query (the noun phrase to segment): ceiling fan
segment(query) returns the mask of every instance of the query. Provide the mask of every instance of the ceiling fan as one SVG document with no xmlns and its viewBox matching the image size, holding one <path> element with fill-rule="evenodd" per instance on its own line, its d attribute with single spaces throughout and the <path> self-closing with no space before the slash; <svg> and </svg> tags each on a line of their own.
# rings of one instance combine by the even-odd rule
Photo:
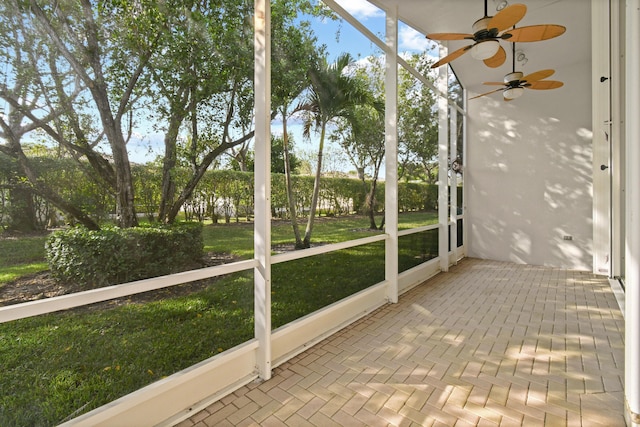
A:
<svg viewBox="0 0 640 427">
<path fill-rule="evenodd" d="M 535 25 L 513 28 L 526 14 L 527 8 L 524 4 L 515 4 L 508 6 L 501 10 L 493 17 L 487 15 L 487 0 L 484 1 L 484 17 L 476 21 L 472 26 L 473 34 L 465 33 L 436 33 L 426 34 L 427 38 L 440 41 L 455 40 L 470 40 L 474 42 L 453 52 L 432 65 L 431 68 L 436 68 L 453 60 L 470 51 L 474 59 L 483 60 L 486 65 L 492 68 L 500 67 L 506 61 L 506 52 L 500 45 L 499 40 L 505 40 L 511 42 L 532 42 L 550 39 L 561 35 L 567 30 L 564 26 L 552 24 Z"/>
<path fill-rule="evenodd" d="M 503 82 L 484 82 L 485 85 L 505 86 L 474 97 L 469 99 L 474 99 L 502 91 L 504 100 L 510 101 L 519 97 L 523 94 L 525 88 L 537 90 L 549 90 L 561 87 L 565 84 L 561 81 L 549 80 L 542 80 L 556 73 L 551 69 L 541 70 L 524 76 L 522 72 L 515 72 L 515 42 L 513 48 L 513 71 L 505 76 Z"/>
</svg>

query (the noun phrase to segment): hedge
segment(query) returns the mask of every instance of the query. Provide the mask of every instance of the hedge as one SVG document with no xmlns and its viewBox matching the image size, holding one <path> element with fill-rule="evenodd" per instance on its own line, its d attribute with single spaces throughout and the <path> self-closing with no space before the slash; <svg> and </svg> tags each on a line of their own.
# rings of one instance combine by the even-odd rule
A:
<svg viewBox="0 0 640 427">
<path fill-rule="evenodd" d="M 207 217 L 213 219 L 216 223 L 220 218 L 229 223 L 232 218 L 237 221 L 239 217 L 249 217 L 253 215 L 254 203 L 253 196 L 254 176 L 252 172 L 245 172 L 222 170 L 214 170 L 206 173 L 196 188 L 192 196 L 184 206 L 187 219 L 202 220 Z M 364 204 L 370 181 L 364 185 L 359 179 L 336 177 L 322 177 L 321 182 L 317 214 L 332 216 L 366 212 Z M 399 212 L 428 211 L 437 209 L 438 185 L 413 182 L 398 182 Z M 298 215 L 304 217 L 308 214 L 314 181 L 314 176 L 293 175 L 292 184 L 296 198 Z M 273 217 L 288 217 L 288 206 L 285 187 L 284 174 L 271 174 L 271 204 Z M 378 181 L 376 193 L 376 211 L 381 212 L 384 208 L 384 197 L 385 181 Z M 142 188 L 137 190 L 139 194 L 144 192 Z M 151 206 L 150 210 L 156 209 L 156 206 Z"/>
<path fill-rule="evenodd" d="M 191 268 L 202 261 L 203 249 L 202 225 L 198 223 L 182 223 L 171 226 L 139 227 L 122 229 L 114 227 L 93 231 L 80 227 L 53 232 L 48 238 L 45 244 L 46 256 L 51 272 L 57 279 L 77 284 L 83 289 L 91 289 L 107 285 L 126 282 L 173 273 Z"/>
<path fill-rule="evenodd" d="M 207 218 L 228 222 L 254 216 L 254 173 L 226 170 L 211 170 L 206 172 L 183 208 L 185 219 L 201 221 Z M 114 212 L 116 204 L 112 194 L 84 175 L 84 169 L 72 159 L 55 159 L 43 157 L 31 159 L 40 176 L 66 200 L 80 208 L 93 219 L 100 223 L 108 222 Z M 322 177 L 317 214 L 322 215 L 342 215 L 354 213 L 366 214 L 365 200 L 371 181 L 364 184 L 356 178 Z M 156 220 L 160 204 L 162 167 L 156 164 L 132 165 L 137 212 L 151 221 Z M 437 185 L 415 182 L 398 182 L 399 212 L 433 210 L 437 208 Z M 10 159 L 0 153 L 0 227 L 8 227 L 14 222 L 21 219 L 14 208 L 19 205 L 18 192 L 10 190 L 13 177 L 17 175 L 17 169 Z M 314 176 L 293 175 L 292 182 L 299 216 L 304 217 L 308 214 L 314 182 Z M 272 213 L 274 217 L 287 218 L 289 214 L 284 175 L 273 173 L 271 177 L 271 197 Z M 57 210 L 48 202 L 35 194 L 28 193 L 38 209 L 39 228 L 56 227 L 60 218 L 54 214 Z M 177 188 L 181 188 L 187 183 L 190 173 L 187 168 L 177 168 L 174 175 Z M 377 204 L 375 210 L 380 213 L 384 208 L 384 181 L 379 181 L 376 193 Z M 72 218 L 65 218 L 65 222 L 73 224 Z"/>
</svg>

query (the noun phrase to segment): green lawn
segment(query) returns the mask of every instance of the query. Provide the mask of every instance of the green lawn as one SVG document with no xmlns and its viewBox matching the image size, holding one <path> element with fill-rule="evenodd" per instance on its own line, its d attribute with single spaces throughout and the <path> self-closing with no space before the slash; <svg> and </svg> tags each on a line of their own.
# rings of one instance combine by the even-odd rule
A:
<svg viewBox="0 0 640 427">
<path fill-rule="evenodd" d="M 253 337 L 253 271 L 234 274 L 211 281 L 208 287 L 187 295 L 143 303 L 103 305 L 99 308 L 83 308 L 0 324 L 0 389 L 6 391 L 0 395 L 0 426 L 50 426 L 74 417 L 248 340 Z M 384 241 L 275 265 L 272 269 L 272 305 L 273 327 L 276 328 L 381 281 L 384 277 Z M 203 228 L 206 251 L 231 253 L 245 259 L 253 253 L 253 229 L 251 225 L 208 225 Z M 26 241 L 0 240 L 0 254 L 11 254 L 1 258 L 0 277 L 38 264 L 43 270 L 43 238 L 30 238 Z M 367 230 L 367 218 L 326 218 L 316 224 L 313 241 L 330 243 L 368 236 L 377 232 Z M 419 239 L 401 247 L 400 264 L 414 265 L 424 251 L 424 240 Z M 410 214 L 401 216 L 402 227 L 413 227 L 435 222 L 435 214 Z M 292 243 L 290 223 L 274 224 L 272 235 L 274 244 Z"/>
<path fill-rule="evenodd" d="M 0 287 L 4 284 L 24 275 L 46 270 L 48 268 L 45 259 L 44 248 L 45 236 L 39 236 L 37 237 L 9 238 L 0 240 Z"/>
</svg>

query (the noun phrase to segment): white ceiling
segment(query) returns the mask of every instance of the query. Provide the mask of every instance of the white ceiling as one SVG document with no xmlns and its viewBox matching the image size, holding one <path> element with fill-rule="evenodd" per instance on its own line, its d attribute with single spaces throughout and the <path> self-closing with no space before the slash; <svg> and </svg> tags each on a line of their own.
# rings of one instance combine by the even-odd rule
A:
<svg viewBox="0 0 640 427">
<path fill-rule="evenodd" d="M 516 49 L 524 52 L 528 59 L 526 65 L 522 66 L 516 62 L 516 71 L 522 71 L 527 74 L 544 69 L 555 69 L 557 73 L 548 79 L 568 82 L 571 78 L 571 67 L 577 63 L 589 63 L 591 55 L 591 23 L 590 2 L 585 0 L 512 0 L 509 4 L 521 3 L 527 5 L 527 13 L 517 25 L 518 27 L 541 24 L 557 24 L 565 26 L 567 30 L 564 34 L 556 38 L 539 42 L 517 44 Z M 451 32 L 472 33 L 471 27 L 474 22 L 484 16 L 484 0 L 368 0 L 384 10 L 394 7 L 398 8 L 399 19 L 423 34 L 437 32 Z M 512 43 L 501 41 L 502 46 L 507 50 L 507 61 L 500 67 L 494 69 L 486 67 L 482 62 L 474 60 L 469 53 L 451 62 L 452 67 L 465 87 L 473 93 L 483 93 L 493 88 L 481 85 L 486 81 L 502 81 L 504 75 L 512 71 Z M 449 52 L 469 44 L 468 41 L 449 41 Z M 496 15 L 496 5 L 493 0 L 488 0 L 488 16 Z"/>
</svg>

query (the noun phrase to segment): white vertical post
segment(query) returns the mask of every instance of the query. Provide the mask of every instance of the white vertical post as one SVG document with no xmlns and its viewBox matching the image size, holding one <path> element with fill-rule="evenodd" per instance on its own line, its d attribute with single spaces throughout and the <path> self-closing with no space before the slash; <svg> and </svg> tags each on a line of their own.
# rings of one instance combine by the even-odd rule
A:
<svg viewBox="0 0 640 427">
<path fill-rule="evenodd" d="M 611 53 L 611 77 L 610 81 L 611 89 L 611 137 L 612 141 L 611 148 L 611 166 L 610 170 L 611 176 L 611 227 L 612 231 L 611 236 L 611 266 L 610 277 L 621 277 L 624 273 L 624 188 L 625 164 L 623 122 L 623 105 L 622 88 L 624 83 L 622 79 L 624 75 L 622 68 L 623 64 L 618 58 L 622 58 L 621 45 L 621 30 L 624 26 L 621 4 L 621 0 L 612 0 L 610 5 Z"/>
<path fill-rule="evenodd" d="M 463 145 L 462 152 L 463 156 L 462 161 L 462 187 L 463 185 L 462 196 L 463 200 L 458 202 L 461 206 L 463 215 L 466 216 L 466 202 L 468 199 L 469 190 L 467 187 L 465 178 L 466 174 L 466 166 L 468 143 L 468 119 L 467 121 L 468 94 L 467 90 L 463 88 L 463 105 L 464 113 L 462 117 L 463 122 L 462 126 L 463 134 Z M 465 216 L 463 219 L 463 241 L 464 257 L 468 253 L 469 243 L 469 232 L 470 228 Z"/>
<path fill-rule="evenodd" d="M 438 203 L 439 233 L 438 241 L 440 268 L 444 272 L 448 271 L 449 263 L 448 247 L 449 243 L 448 181 L 448 97 L 438 95 L 438 116 L 439 120 L 438 135 Z M 441 94 L 448 94 L 448 65 L 439 66 L 436 85 Z M 441 45 L 440 48 L 440 58 L 447 55 L 447 48 Z"/>
<path fill-rule="evenodd" d="M 255 80 L 254 84 L 255 100 L 255 170 L 254 176 L 255 184 L 254 256 L 258 263 L 254 270 L 254 297 L 255 335 L 259 343 L 257 361 L 259 376 L 264 380 L 271 378 L 271 276 L 270 245 L 271 241 L 270 186 L 270 143 L 271 83 L 270 62 L 271 46 L 270 29 L 270 0 L 255 0 L 255 37 L 254 41 L 255 57 Z"/>
<path fill-rule="evenodd" d="M 640 138 L 640 122 L 637 116 L 640 111 L 640 56 L 640 0 L 626 0 L 626 73 L 625 85 L 626 103 L 625 109 L 626 159 L 626 205 L 627 209 L 626 224 L 626 259 L 625 326 L 625 391 L 627 424 L 631 426 L 640 426 L 640 186 Z"/>
<path fill-rule="evenodd" d="M 457 212 L 458 208 L 457 189 L 457 173 L 452 169 L 450 181 L 450 206 L 450 219 L 451 229 L 450 239 L 454 260 L 454 264 L 457 264 L 458 257 L 457 240 Z M 457 156 L 457 109 L 453 105 L 449 107 L 450 115 L 450 121 L 449 125 L 450 133 L 450 152 L 451 161 L 455 160 Z"/>
<path fill-rule="evenodd" d="M 610 110 L 610 102 L 609 37 L 609 1 L 591 0 L 591 6 L 592 20 L 591 24 L 592 32 L 592 98 L 593 156 L 593 272 L 597 274 L 605 274 L 610 275 L 610 261 L 611 257 L 610 238 L 610 169 L 600 170 L 601 165 L 609 166 Z M 600 77 L 605 77 L 608 79 L 601 82 Z"/>
<path fill-rule="evenodd" d="M 386 54 L 385 67 L 385 229 L 388 237 L 385 243 L 385 277 L 388 284 L 387 297 L 390 302 L 394 303 L 398 302 L 398 184 L 397 145 L 398 141 L 397 132 L 397 79 L 398 75 L 397 54 L 397 39 L 398 33 L 397 6 L 393 6 L 386 14 L 386 44 L 389 49 Z"/>
</svg>

